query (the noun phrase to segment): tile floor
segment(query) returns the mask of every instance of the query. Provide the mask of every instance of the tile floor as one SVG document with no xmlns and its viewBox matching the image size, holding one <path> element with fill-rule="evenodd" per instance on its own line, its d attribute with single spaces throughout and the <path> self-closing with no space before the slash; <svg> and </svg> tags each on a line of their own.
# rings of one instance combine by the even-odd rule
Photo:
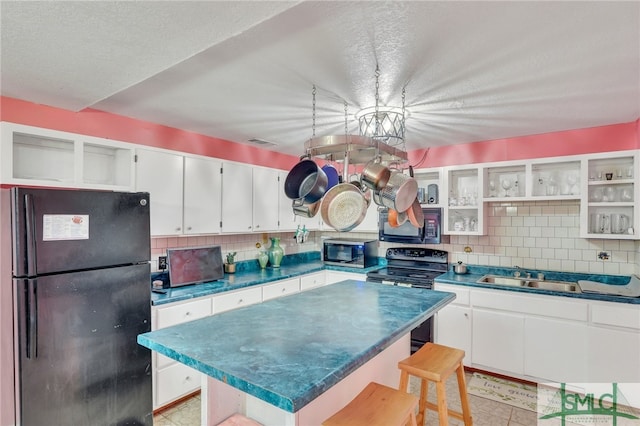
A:
<svg viewBox="0 0 640 426">
<path fill-rule="evenodd" d="M 537 421 L 536 413 L 508 405 L 472 395 L 469 395 L 471 409 L 474 425 L 481 426 L 485 425 L 496 426 L 528 426 L 535 425 Z M 154 416 L 154 426 L 198 426 L 200 422 L 200 395 L 197 395 L 183 403 L 170 408 Z M 450 407 L 459 411 L 460 407 L 459 396 L 457 388 L 457 382 L 454 374 L 447 383 L 447 396 Z M 437 414 L 429 410 L 426 425 L 438 425 Z M 410 388 L 411 392 L 419 396 L 419 382 L 411 377 Z M 429 400 L 435 400 L 435 387 L 430 383 Z M 449 425 L 454 426 L 463 425 L 463 422 L 456 419 L 450 419 Z M 471 373 L 466 373 L 467 381 L 471 379 Z"/>
</svg>

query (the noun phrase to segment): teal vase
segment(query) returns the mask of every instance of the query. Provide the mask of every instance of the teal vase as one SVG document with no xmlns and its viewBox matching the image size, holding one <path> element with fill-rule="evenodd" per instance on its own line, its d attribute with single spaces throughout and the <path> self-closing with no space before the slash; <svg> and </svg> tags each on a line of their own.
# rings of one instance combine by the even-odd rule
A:
<svg viewBox="0 0 640 426">
<path fill-rule="evenodd" d="M 271 246 L 268 250 L 268 255 L 269 261 L 272 267 L 276 268 L 280 267 L 280 264 L 284 255 L 284 251 L 280 245 L 280 238 L 274 237 L 270 238 L 271 242 Z"/>
<path fill-rule="evenodd" d="M 259 252 L 258 257 L 258 261 L 261 269 L 265 269 L 268 263 L 269 259 L 269 257 L 266 251 L 263 250 Z"/>
</svg>

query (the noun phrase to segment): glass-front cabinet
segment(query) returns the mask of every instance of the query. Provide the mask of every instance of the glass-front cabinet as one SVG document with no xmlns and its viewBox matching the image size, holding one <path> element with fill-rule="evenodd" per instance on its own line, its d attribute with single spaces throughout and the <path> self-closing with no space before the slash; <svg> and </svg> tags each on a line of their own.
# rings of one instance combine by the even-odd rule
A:
<svg viewBox="0 0 640 426">
<path fill-rule="evenodd" d="M 586 238 L 619 239 L 640 239 L 640 217 L 637 206 L 640 198 L 640 189 L 638 183 L 638 178 L 640 167 L 638 151 L 621 151 L 619 152 L 605 153 L 585 159 L 582 176 L 582 187 L 586 196 L 582 197 L 581 210 L 581 237 Z"/>
<path fill-rule="evenodd" d="M 77 134 L 11 123 L 3 122 L 1 126 L 1 147 L 0 177 L 3 183 L 52 187 L 86 188 L 116 190 L 132 190 L 134 179 L 134 150 L 131 144 Z"/>
<path fill-rule="evenodd" d="M 414 177 L 418 183 L 418 198 L 421 204 L 426 207 L 440 207 L 443 203 L 443 196 L 446 201 L 447 190 L 443 191 L 442 176 L 442 168 L 433 168 L 429 169 L 415 170 Z"/>
<path fill-rule="evenodd" d="M 531 167 L 531 197 L 534 199 L 546 199 L 550 200 L 559 199 L 580 199 L 581 193 L 581 187 L 580 183 L 581 179 L 581 163 L 579 159 L 568 161 L 566 159 L 556 158 L 543 161 L 532 162 Z"/>
<path fill-rule="evenodd" d="M 483 199 L 480 190 L 483 186 L 483 178 L 482 167 L 450 167 L 444 168 L 443 179 L 443 185 L 447 192 L 444 204 L 443 233 L 453 235 L 482 235 L 486 233 L 486 225 Z"/>
<path fill-rule="evenodd" d="M 527 194 L 527 187 L 525 175 L 526 167 L 524 164 L 516 164 L 512 165 L 491 165 L 484 167 L 484 197 L 485 201 L 513 201 L 524 200 Z"/>
</svg>

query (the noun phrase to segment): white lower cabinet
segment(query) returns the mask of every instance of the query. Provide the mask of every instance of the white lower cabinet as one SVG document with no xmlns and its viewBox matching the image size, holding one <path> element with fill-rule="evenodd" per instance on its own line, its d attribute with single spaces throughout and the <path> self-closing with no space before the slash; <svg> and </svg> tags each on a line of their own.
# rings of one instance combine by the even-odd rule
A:
<svg viewBox="0 0 640 426">
<path fill-rule="evenodd" d="M 520 314 L 493 311 L 474 308 L 472 331 L 473 335 L 472 350 L 472 362 L 476 365 L 489 367 L 493 369 L 522 375 L 524 370 L 524 316 Z"/>
<path fill-rule="evenodd" d="M 589 370 L 589 382 L 599 382 L 640 383 L 640 306 L 601 302 L 594 302 L 591 306 L 591 321 L 588 328 L 588 345 L 587 349 Z"/>
<path fill-rule="evenodd" d="M 226 292 L 216 296 L 212 297 L 212 310 L 213 314 L 218 314 L 223 312 L 261 302 L 262 300 L 262 287 L 251 287 L 246 289 L 230 292 Z"/>
<path fill-rule="evenodd" d="M 296 293 L 300 291 L 300 278 L 296 278 L 281 280 L 271 284 L 264 285 L 262 288 L 263 294 L 262 292 L 263 301 L 266 301 L 272 299 L 289 295 Z"/>
<path fill-rule="evenodd" d="M 587 382 L 587 322 L 577 322 L 555 319 L 526 317 L 525 321 L 524 336 L 526 336 L 524 343 L 524 374 L 530 376 L 554 382 L 571 382 L 578 383 Z"/>
<path fill-rule="evenodd" d="M 468 288 L 436 283 L 436 290 L 457 292 L 457 299 L 436 314 L 436 342 L 466 350 L 465 365 L 483 370 L 539 382 L 592 383 L 640 383 L 640 305 L 606 302 L 558 296 L 517 293 L 508 291 Z"/>
<path fill-rule="evenodd" d="M 460 349 L 465 351 L 465 357 L 463 361 L 465 365 L 471 365 L 472 319 L 471 309 L 469 306 L 469 298 L 470 290 L 456 286 L 451 286 L 436 284 L 435 289 L 441 291 L 452 292 L 456 294 L 456 299 L 450 304 L 441 309 L 435 316 L 435 342 L 443 345 Z"/>
<path fill-rule="evenodd" d="M 326 275 L 324 271 L 321 272 L 308 274 L 300 277 L 300 290 L 304 291 L 319 287 L 326 285 Z"/>
<path fill-rule="evenodd" d="M 200 388 L 201 377 L 199 372 L 178 362 L 153 352 L 153 378 L 154 390 L 153 404 L 154 410 Z M 165 306 L 153 307 L 152 324 L 152 330 L 155 330 L 191 321 L 211 315 L 211 302 L 209 298 L 204 298 L 187 302 L 179 302 Z"/>
</svg>

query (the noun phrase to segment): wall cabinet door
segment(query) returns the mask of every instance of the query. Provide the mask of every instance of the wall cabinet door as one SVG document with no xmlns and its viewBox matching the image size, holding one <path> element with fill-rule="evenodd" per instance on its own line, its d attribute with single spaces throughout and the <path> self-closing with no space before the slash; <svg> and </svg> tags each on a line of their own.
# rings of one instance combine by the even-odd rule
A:
<svg viewBox="0 0 640 426">
<path fill-rule="evenodd" d="M 184 209 L 183 228 L 185 234 L 207 234 L 220 232 L 221 202 L 221 161 L 190 157 L 185 157 L 184 184 Z"/>
<path fill-rule="evenodd" d="M 278 218 L 280 231 L 294 231 L 300 223 L 299 216 L 296 216 L 293 211 L 292 204 L 293 200 L 287 197 L 284 191 L 284 183 L 289 172 L 280 171 L 278 174 L 279 178 L 278 191 L 278 207 L 279 213 Z"/>
<path fill-rule="evenodd" d="M 253 183 L 253 197 L 252 210 L 253 214 L 252 219 L 253 231 L 260 232 L 274 231 L 278 230 L 279 212 L 279 202 L 278 204 L 280 190 L 279 175 L 279 171 L 274 169 L 254 167 L 252 179 Z"/>
<path fill-rule="evenodd" d="M 472 363 L 481 366 L 486 366 L 499 371 L 511 372 L 522 376 L 524 369 L 523 363 L 524 355 L 524 315 L 496 312 L 474 308 L 472 328 L 473 332 L 472 351 Z"/>
<path fill-rule="evenodd" d="M 587 323 L 552 319 L 527 317 L 525 321 L 524 362 L 524 374 L 554 382 L 587 382 Z"/>
<path fill-rule="evenodd" d="M 252 232 L 253 210 L 252 203 L 253 193 L 252 167 L 248 165 L 224 162 L 222 166 L 223 170 L 222 179 L 222 232 L 229 233 L 243 233 Z"/>
<path fill-rule="evenodd" d="M 182 233 L 183 187 L 184 156 L 160 151 L 138 149 L 137 153 L 136 172 L 136 190 L 150 192 L 150 227 L 151 235 L 178 235 Z"/>
</svg>

